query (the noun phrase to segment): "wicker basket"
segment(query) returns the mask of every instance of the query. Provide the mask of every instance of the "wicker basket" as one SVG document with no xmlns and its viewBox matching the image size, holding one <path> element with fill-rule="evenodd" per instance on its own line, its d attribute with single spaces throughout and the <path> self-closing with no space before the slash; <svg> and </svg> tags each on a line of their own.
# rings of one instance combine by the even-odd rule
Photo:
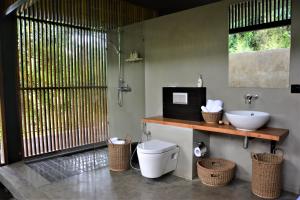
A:
<svg viewBox="0 0 300 200">
<path fill-rule="evenodd" d="M 129 169 L 130 155 L 130 150 L 131 144 L 130 140 L 124 140 L 126 141 L 125 144 L 112 144 L 109 140 L 108 143 L 108 149 L 109 163 L 109 167 L 111 171 L 124 171 Z"/>
<path fill-rule="evenodd" d="M 221 111 L 219 112 L 202 112 L 202 114 L 203 118 L 206 123 L 214 123 L 214 124 L 219 122 L 222 118 L 222 114 L 223 112 Z"/>
<path fill-rule="evenodd" d="M 267 153 L 261 153 L 255 154 L 253 152 L 251 156 L 252 160 L 252 192 L 256 195 L 262 198 L 273 199 L 277 198 L 280 196 L 281 192 L 281 171 L 283 159 L 283 155 L 278 155 Z"/>
<path fill-rule="evenodd" d="M 233 179 L 235 172 L 235 166 L 236 166 L 234 162 L 222 159 L 214 158 L 204 158 L 197 162 L 197 169 L 198 175 L 202 183 L 209 186 L 222 186 L 226 185 Z"/>
</svg>

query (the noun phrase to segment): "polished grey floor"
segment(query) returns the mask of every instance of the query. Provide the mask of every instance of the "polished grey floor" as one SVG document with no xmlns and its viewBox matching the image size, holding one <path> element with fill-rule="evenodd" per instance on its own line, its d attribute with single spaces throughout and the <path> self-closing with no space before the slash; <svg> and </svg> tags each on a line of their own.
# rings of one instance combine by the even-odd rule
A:
<svg viewBox="0 0 300 200">
<path fill-rule="evenodd" d="M 0 183 L 0 200 L 11 200 L 15 199 L 13 197 L 7 189 Z"/>
<path fill-rule="evenodd" d="M 190 200 L 194 199 L 201 200 L 256 200 L 260 199 L 251 194 L 250 187 L 250 183 L 244 181 L 238 180 L 233 181 L 229 186 L 214 188 L 202 185 L 199 180 L 189 181 L 176 177 L 170 174 L 164 176 L 158 179 L 147 179 L 141 176 L 139 172 L 132 170 L 124 172 L 112 172 L 106 167 L 84 172 L 52 182 L 43 177 L 35 170 L 23 163 L 15 163 L 17 164 L 7 166 L 0 168 L 0 180 L 10 191 L 16 199 L 46 200 L 50 199 L 57 200 L 121 200 L 173 200 Z M 296 200 L 296 195 L 284 192 L 280 199 L 283 200 Z"/>
</svg>

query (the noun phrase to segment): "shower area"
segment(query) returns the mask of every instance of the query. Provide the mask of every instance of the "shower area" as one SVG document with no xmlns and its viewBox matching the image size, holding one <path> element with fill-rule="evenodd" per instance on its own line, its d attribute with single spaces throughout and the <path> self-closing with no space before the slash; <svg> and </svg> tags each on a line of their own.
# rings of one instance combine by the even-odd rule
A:
<svg viewBox="0 0 300 200">
<path fill-rule="evenodd" d="M 107 166 L 106 140 L 111 135 L 122 137 L 126 132 L 126 118 L 132 115 L 134 107 L 145 107 L 136 103 L 134 99 L 139 97 L 144 88 L 140 83 L 144 82 L 143 43 L 142 21 L 154 17 L 156 12 L 135 5 L 123 0 L 38 0 L 20 7 L 16 12 L 18 67 L 19 86 L 18 90 L 20 115 L 18 119 L 21 129 L 22 144 L 15 144 L 22 146 L 22 157 L 29 166 L 51 182 L 56 181 L 83 172 Z M 138 59 L 132 60 L 132 53 L 136 54 Z M 140 115 L 136 115 L 134 121 L 140 121 Z M 130 122 L 128 126 L 137 126 Z"/>
<path fill-rule="evenodd" d="M 145 53 L 144 34 L 144 26 L 143 22 L 133 24 L 114 30 L 108 32 L 108 68 L 107 72 L 108 100 L 108 117 L 109 125 L 108 125 L 111 136 L 115 137 L 124 138 L 129 135 L 133 141 L 139 141 L 142 133 L 141 120 L 145 115 L 145 64 L 144 57 Z M 135 56 L 131 56 L 134 54 L 138 54 Z"/>
</svg>

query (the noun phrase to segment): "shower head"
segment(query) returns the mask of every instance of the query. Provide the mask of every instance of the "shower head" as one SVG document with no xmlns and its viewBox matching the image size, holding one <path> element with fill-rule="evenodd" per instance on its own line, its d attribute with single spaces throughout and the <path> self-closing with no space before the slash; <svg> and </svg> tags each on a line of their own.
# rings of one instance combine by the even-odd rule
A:
<svg viewBox="0 0 300 200">
<path fill-rule="evenodd" d="M 117 30 L 118 38 L 118 46 L 114 44 L 114 43 L 111 39 L 110 41 L 107 37 L 107 44 L 110 44 L 113 48 L 117 54 L 118 55 L 120 56 L 121 54 L 121 29 L 119 26 Z"/>
<path fill-rule="evenodd" d="M 106 41 L 108 42 L 108 45 L 109 43 L 111 47 L 115 50 L 116 54 L 119 54 L 117 55 L 121 54 L 121 52 L 114 43 L 110 40 Z"/>
</svg>

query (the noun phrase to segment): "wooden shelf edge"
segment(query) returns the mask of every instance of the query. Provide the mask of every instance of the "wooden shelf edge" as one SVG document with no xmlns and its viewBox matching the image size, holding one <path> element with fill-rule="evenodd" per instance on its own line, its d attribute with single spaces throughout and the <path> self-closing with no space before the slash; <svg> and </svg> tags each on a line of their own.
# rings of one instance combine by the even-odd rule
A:
<svg viewBox="0 0 300 200">
<path fill-rule="evenodd" d="M 255 131 L 241 131 L 236 129 L 232 126 L 230 125 L 226 125 L 210 124 L 203 122 L 199 122 L 183 120 L 176 119 L 164 118 L 160 116 L 156 116 L 158 117 L 151 117 L 142 119 L 144 123 L 152 123 L 164 125 L 169 125 L 184 128 L 190 128 L 196 130 L 204 131 L 223 134 L 240 136 L 245 137 L 249 137 L 261 139 L 278 142 L 283 140 L 289 133 L 289 130 L 285 129 L 277 128 L 273 128 L 269 127 L 260 129 Z"/>
</svg>

